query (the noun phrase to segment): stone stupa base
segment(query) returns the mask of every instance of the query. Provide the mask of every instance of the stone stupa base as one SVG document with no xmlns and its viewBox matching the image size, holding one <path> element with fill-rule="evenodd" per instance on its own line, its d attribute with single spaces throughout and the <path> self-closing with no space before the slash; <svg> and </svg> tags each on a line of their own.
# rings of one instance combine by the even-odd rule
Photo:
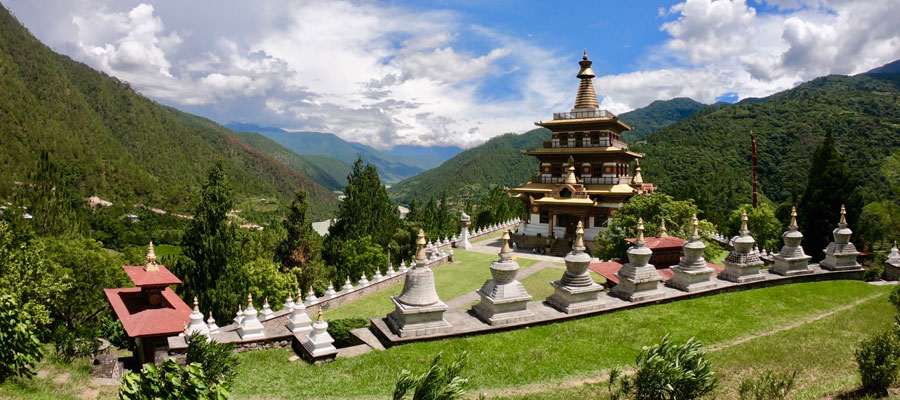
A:
<svg viewBox="0 0 900 400">
<path fill-rule="evenodd" d="M 900 266 L 896 266 L 888 263 L 884 263 L 884 276 L 886 280 L 895 281 L 900 279 Z"/>
<path fill-rule="evenodd" d="M 610 295 L 631 302 L 638 302 L 658 299 L 664 297 L 665 293 L 658 288 L 659 281 L 655 279 L 647 281 L 634 281 L 620 277 L 619 283 L 610 290 Z"/>
<path fill-rule="evenodd" d="M 745 283 L 765 280 L 765 276 L 760 271 L 760 264 L 756 265 L 739 265 L 730 263 L 726 261 L 725 264 L 725 270 L 718 274 L 718 278 L 724 280 L 736 283 Z"/>
<path fill-rule="evenodd" d="M 785 258 L 777 254 L 774 258 L 774 263 L 768 272 L 784 276 L 792 276 L 810 274 L 814 272 L 809 266 L 808 263 L 811 258 L 810 256 L 806 256 L 793 258 Z"/>
<path fill-rule="evenodd" d="M 708 267 L 696 270 L 684 270 L 676 266 L 670 269 L 673 273 L 673 277 L 665 283 L 673 288 L 690 293 L 703 290 L 711 289 L 716 287 L 716 282 L 711 280 L 711 275 L 714 270 Z"/>
<path fill-rule="evenodd" d="M 437 303 L 427 306 L 410 306 L 402 303 L 397 300 L 397 295 L 391 298 L 395 305 L 395 311 L 389 314 L 387 318 L 388 325 L 395 334 L 402 338 L 424 336 L 436 334 L 448 333 L 452 330 L 452 326 L 443 318 L 443 314 L 448 308 L 446 304 L 440 301 Z"/>
<path fill-rule="evenodd" d="M 572 287 L 563 285 L 560 281 L 554 281 L 550 284 L 555 287 L 555 293 L 546 299 L 547 303 L 558 310 L 567 314 L 574 314 L 598 310 L 605 308 L 606 304 L 599 300 L 598 296 L 603 290 L 603 286 L 592 282 L 592 285 L 583 287 Z"/>
<path fill-rule="evenodd" d="M 515 323 L 533 321 L 536 317 L 534 313 L 527 309 L 527 304 L 533 297 L 529 295 L 510 297 L 511 298 L 497 299 L 490 297 L 479 290 L 478 292 L 481 296 L 481 302 L 473 307 L 472 311 L 478 318 L 492 326 L 505 325 Z"/>
<path fill-rule="evenodd" d="M 853 254 L 841 255 L 831 255 L 827 254 L 824 260 L 819 265 L 826 270 L 833 271 L 859 270 L 863 268 L 856 260 L 858 253 Z"/>
</svg>

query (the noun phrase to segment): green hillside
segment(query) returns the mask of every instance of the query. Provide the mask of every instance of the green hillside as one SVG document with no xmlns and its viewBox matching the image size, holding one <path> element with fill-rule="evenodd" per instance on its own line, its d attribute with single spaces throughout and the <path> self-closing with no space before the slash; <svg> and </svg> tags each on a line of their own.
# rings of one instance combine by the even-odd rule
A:
<svg viewBox="0 0 900 400">
<path fill-rule="evenodd" d="M 138 94 L 127 84 L 54 52 L 38 42 L 5 8 L 0 11 L 0 126 L 4 144 L 0 153 L 0 184 L 8 189 L 17 181 L 23 181 L 42 151 L 48 152 L 53 160 L 65 166 L 74 177 L 80 192 L 85 196 L 95 194 L 114 203 L 141 203 L 175 211 L 188 211 L 208 167 L 218 159 L 224 160 L 238 195 L 287 199 L 296 188 L 305 188 L 315 200 L 313 214 L 327 216 L 335 207 L 336 201 L 326 188 L 227 133 L 225 129 L 211 121 L 162 106 Z"/>
<path fill-rule="evenodd" d="M 342 190 L 347 184 L 347 177 L 352 171 L 352 165 L 334 158 L 318 155 L 300 155 L 301 158 L 321 172 L 327 175 L 328 179 L 337 183 L 338 185 L 334 190 Z"/>
<path fill-rule="evenodd" d="M 696 101 L 689 98 L 676 98 L 669 100 L 658 100 L 645 107 L 621 114 L 620 118 L 635 129 L 622 135 L 624 141 L 631 142 L 642 139 L 651 133 L 673 123 L 681 120 L 704 108 L 710 106 Z"/>
<path fill-rule="evenodd" d="M 544 140 L 550 140 L 550 131 L 540 128 L 521 134 L 507 134 L 496 137 L 481 145 L 458 154 L 438 167 L 403 181 L 393 186 L 390 190 L 391 195 L 400 202 L 407 203 L 415 198 L 426 199 L 431 196 L 439 196 L 442 190 L 446 190 L 451 197 L 464 196 L 468 193 L 476 193 L 497 184 L 509 187 L 520 185 L 529 180 L 537 172 L 538 163 L 536 158 L 522 154 L 520 150 L 531 150 L 539 148 Z M 642 136 L 688 116 L 696 110 L 708 106 L 684 97 L 665 101 L 656 101 L 644 108 L 621 114 L 619 117 L 628 124 L 638 126 Z"/>
<path fill-rule="evenodd" d="M 725 214 L 739 205 L 750 201 L 751 164 L 750 129 L 756 134 L 759 154 L 760 193 L 777 202 L 790 198 L 794 185 L 801 193 L 805 186 L 810 158 L 829 128 L 833 130 L 838 149 L 846 155 L 851 169 L 863 186 L 858 194 L 867 202 L 880 190 L 881 179 L 878 170 L 888 155 L 900 146 L 900 74 L 877 74 L 872 75 L 822 77 L 763 99 L 755 99 L 719 109 L 710 108 L 646 137 L 647 144 L 635 146 L 635 150 L 646 154 L 642 164 L 645 180 L 655 183 L 660 189 L 679 198 L 694 198 L 712 221 L 721 221 Z"/>
</svg>

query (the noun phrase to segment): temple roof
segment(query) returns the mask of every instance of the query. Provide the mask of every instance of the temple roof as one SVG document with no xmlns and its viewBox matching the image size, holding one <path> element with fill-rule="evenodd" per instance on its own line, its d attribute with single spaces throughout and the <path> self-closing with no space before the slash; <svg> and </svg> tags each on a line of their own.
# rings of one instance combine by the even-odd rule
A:
<svg viewBox="0 0 900 400">
<path fill-rule="evenodd" d="M 577 109 L 594 109 L 599 108 L 597 97 L 591 80 L 596 76 L 591 68 L 592 63 L 589 59 L 585 48 L 582 61 L 578 62 L 581 68 L 577 76 L 581 81 L 574 108 Z"/>
<path fill-rule="evenodd" d="M 590 206 L 594 206 L 594 201 L 588 198 L 563 198 L 543 197 L 534 201 L 535 204 L 544 204 L 567 205 Z"/>
<path fill-rule="evenodd" d="M 609 194 L 632 194 L 635 189 L 626 184 L 607 185 L 597 184 L 589 184 L 584 186 L 586 194 L 590 195 Z M 510 188 L 509 190 L 513 192 L 548 193 L 552 192 L 557 184 L 543 183 L 528 183 L 523 186 L 516 188 Z"/>
<path fill-rule="evenodd" d="M 625 154 L 637 158 L 643 158 L 643 154 L 634 152 L 627 149 L 611 146 L 607 147 L 569 147 L 547 148 L 541 148 L 529 151 L 523 151 L 524 154 L 529 155 L 565 154 L 600 154 L 604 153 L 621 154 Z"/>
<path fill-rule="evenodd" d="M 675 236 L 667 236 L 665 237 L 645 237 L 645 247 L 650 248 L 651 250 L 675 248 L 680 250 L 682 246 L 686 243 L 686 240 Z M 635 238 L 627 238 L 626 241 L 632 243 L 637 239 Z"/>
<path fill-rule="evenodd" d="M 183 282 L 172 273 L 164 266 L 160 264 L 155 265 L 156 270 L 148 270 L 146 266 L 124 266 L 122 267 L 135 285 L 139 287 L 148 286 L 166 286 L 180 284 Z"/>
<path fill-rule="evenodd" d="M 103 289 L 105 294 L 127 333 L 131 337 L 167 336 L 180 333 L 184 330 L 192 310 L 169 287 L 160 292 L 164 300 L 160 306 L 151 306 L 141 293 L 141 288 L 135 287 L 131 288 Z"/>
</svg>

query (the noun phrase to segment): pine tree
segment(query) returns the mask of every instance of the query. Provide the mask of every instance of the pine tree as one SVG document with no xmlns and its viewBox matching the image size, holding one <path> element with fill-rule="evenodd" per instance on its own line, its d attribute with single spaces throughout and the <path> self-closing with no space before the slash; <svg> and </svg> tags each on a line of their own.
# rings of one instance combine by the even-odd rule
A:
<svg viewBox="0 0 900 400">
<path fill-rule="evenodd" d="M 182 239 L 182 256 L 174 266 L 175 272 L 184 282 L 179 287 L 183 298 L 197 297 L 203 307 L 214 307 L 216 312 L 222 312 L 227 304 L 219 304 L 221 299 L 216 298 L 216 289 L 230 263 L 236 262 L 236 229 L 228 223 L 226 214 L 232 209 L 233 203 L 231 186 L 226 177 L 224 163 L 220 161 L 209 170 L 207 182 L 201 188 L 201 197 L 194 211 L 194 218 L 191 222 Z M 222 314 L 216 314 L 217 319 Z"/>
<path fill-rule="evenodd" d="M 817 260 L 824 257 L 823 250 L 832 239 L 831 234 L 840 219 L 839 211 L 842 204 L 846 204 L 849 223 L 853 224 L 858 216 L 860 208 L 857 203 L 857 197 L 854 193 L 856 185 L 844 156 L 836 149 L 833 134 L 829 129 L 823 142 L 817 149 L 812 159 L 806 187 L 798 202 L 797 209 L 800 228 L 804 236 L 803 245 L 807 253 Z"/>
<path fill-rule="evenodd" d="M 298 282 L 303 290 L 315 285 L 318 281 L 325 282 L 325 270 L 321 255 L 322 249 L 321 237 L 313 230 L 308 214 L 307 193 L 303 190 L 298 190 L 295 194 L 295 198 L 289 208 L 289 213 L 283 223 L 287 235 L 276 251 L 276 258 L 284 268 L 297 270 Z"/>
</svg>

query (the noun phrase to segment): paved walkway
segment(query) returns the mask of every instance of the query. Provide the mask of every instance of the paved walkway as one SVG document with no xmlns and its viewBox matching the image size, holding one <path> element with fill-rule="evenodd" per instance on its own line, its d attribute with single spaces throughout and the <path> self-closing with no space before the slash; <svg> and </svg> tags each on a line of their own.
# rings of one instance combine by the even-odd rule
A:
<svg viewBox="0 0 900 400">
<path fill-rule="evenodd" d="M 446 302 L 450 310 L 463 310 L 468 308 L 468 306 L 480 299 L 480 295 L 478 294 L 477 289 Z M 517 275 L 517 279 L 520 281 L 545 268 L 565 268 L 550 261 L 541 261 L 527 267 L 520 269 Z"/>
<path fill-rule="evenodd" d="M 467 250 L 487 254 L 498 254 L 500 249 L 502 246 L 502 242 L 499 237 L 498 238 L 476 242 L 472 243 L 473 247 Z M 551 256 L 551 255 L 534 254 L 529 250 L 517 249 L 513 252 L 517 257 L 522 258 L 533 259 L 543 261 L 560 262 L 564 262 L 564 257 Z M 600 260 L 596 258 L 592 258 L 592 263 L 596 262 L 600 262 Z"/>
</svg>

